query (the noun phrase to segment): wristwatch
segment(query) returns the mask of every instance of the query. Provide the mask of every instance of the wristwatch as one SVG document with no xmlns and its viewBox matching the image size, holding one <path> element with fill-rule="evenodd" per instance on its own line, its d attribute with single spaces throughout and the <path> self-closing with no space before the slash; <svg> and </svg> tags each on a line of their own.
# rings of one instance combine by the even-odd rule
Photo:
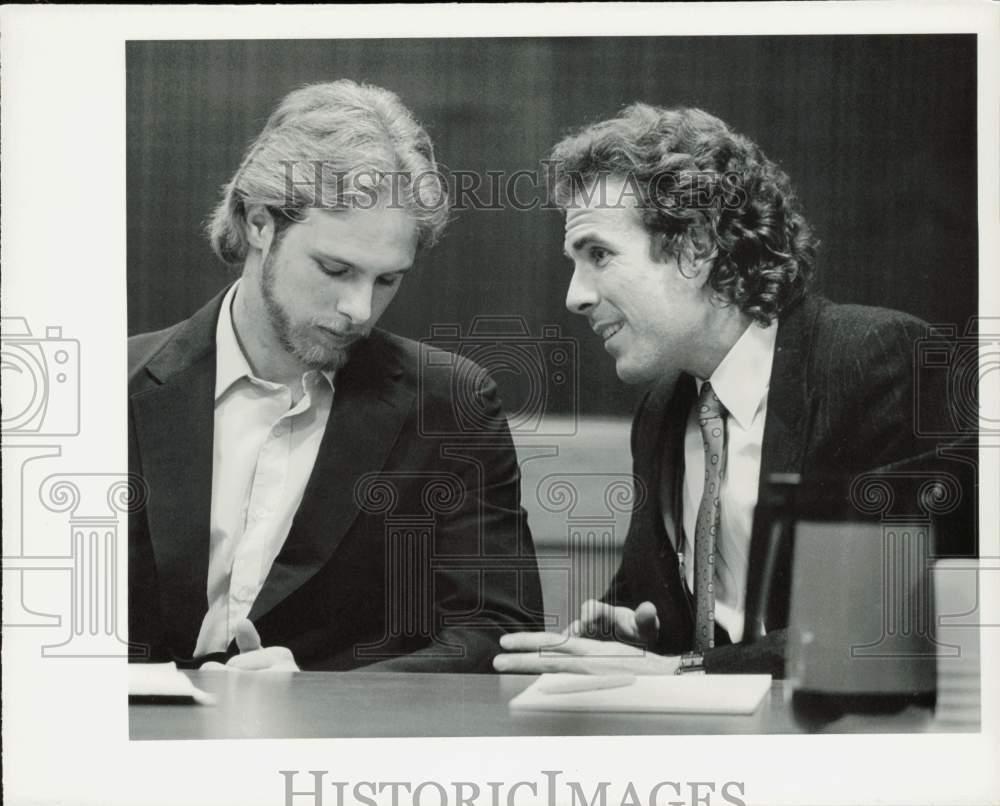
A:
<svg viewBox="0 0 1000 806">
<path fill-rule="evenodd" d="M 691 673 L 705 673 L 704 660 L 704 655 L 700 652 L 687 652 L 679 655 L 679 663 L 674 673 L 679 675 Z"/>
</svg>

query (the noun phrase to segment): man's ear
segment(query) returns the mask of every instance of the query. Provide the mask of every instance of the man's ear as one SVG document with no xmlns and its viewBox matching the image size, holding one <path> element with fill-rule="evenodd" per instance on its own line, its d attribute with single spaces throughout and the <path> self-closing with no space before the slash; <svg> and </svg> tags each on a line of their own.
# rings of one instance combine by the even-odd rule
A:
<svg viewBox="0 0 1000 806">
<path fill-rule="evenodd" d="M 691 223 L 684 239 L 679 261 L 685 276 L 703 285 L 707 282 L 718 251 L 716 246 L 709 234 L 707 225 L 700 223 Z"/>
<path fill-rule="evenodd" d="M 275 230 L 275 223 L 272 215 L 265 205 L 259 204 L 253 204 L 246 209 L 246 235 L 248 244 L 253 248 L 257 249 L 266 255 L 273 241 Z"/>
</svg>

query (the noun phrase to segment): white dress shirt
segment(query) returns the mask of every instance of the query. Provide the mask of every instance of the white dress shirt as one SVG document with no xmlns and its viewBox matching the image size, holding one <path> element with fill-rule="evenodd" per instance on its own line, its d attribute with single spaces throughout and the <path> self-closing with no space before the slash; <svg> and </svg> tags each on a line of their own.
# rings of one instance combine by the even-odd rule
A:
<svg viewBox="0 0 1000 806">
<path fill-rule="evenodd" d="M 743 635 L 746 580 L 753 516 L 757 500 L 762 445 L 777 326 L 776 321 L 764 329 L 752 323 L 727 354 L 708 380 L 727 412 L 725 473 L 721 486 L 720 530 L 716 540 L 714 589 L 716 622 L 725 629 L 734 643 L 740 641 Z M 704 487 L 705 466 L 703 440 L 694 405 L 687 421 L 684 441 L 685 471 L 683 483 L 683 545 L 680 554 L 683 575 L 690 592 L 694 586 L 694 543 L 695 525 Z M 704 382 L 696 380 L 699 394 Z"/>
<path fill-rule="evenodd" d="M 224 297 L 216 330 L 216 367 L 210 542 L 207 595 L 208 608 L 198 636 L 195 656 L 226 650 L 234 635 L 236 623 L 247 615 L 285 541 L 315 462 L 333 401 L 333 374 L 308 371 L 302 377 L 303 396 L 294 406 L 291 388 L 255 377 L 237 339 L 230 310 L 240 282 L 236 283 Z"/>
</svg>

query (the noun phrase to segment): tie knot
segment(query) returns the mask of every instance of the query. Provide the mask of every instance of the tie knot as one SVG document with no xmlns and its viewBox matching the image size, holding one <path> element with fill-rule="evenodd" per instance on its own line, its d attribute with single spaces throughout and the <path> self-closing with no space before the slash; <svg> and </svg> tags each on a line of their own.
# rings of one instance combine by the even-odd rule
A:
<svg viewBox="0 0 1000 806">
<path fill-rule="evenodd" d="M 697 403 L 699 420 L 704 420 L 724 417 L 726 412 L 725 408 L 713 390 L 710 383 L 707 382 L 703 384 Z"/>
</svg>

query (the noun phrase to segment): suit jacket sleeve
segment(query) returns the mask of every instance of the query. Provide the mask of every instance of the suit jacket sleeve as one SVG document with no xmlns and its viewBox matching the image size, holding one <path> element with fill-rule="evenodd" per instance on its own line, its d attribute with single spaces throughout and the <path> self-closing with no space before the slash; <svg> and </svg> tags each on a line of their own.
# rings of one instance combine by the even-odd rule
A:
<svg viewBox="0 0 1000 806">
<path fill-rule="evenodd" d="M 516 453 L 494 381 L 480 371 L 474 383 L 482 428 L 442 444 L 439 450 L 462 479 L 461 501 L 455 509 L 444 505 L 436 523 L 439 566 L 433 573 L 433 631 L 430 644 L 414 651 L 366 666 L 369 671 L 454 672 L 492 672 L 492 659 L 499 651 L 499 637 L 506 632 L 542 629 L 542 596 L 531 535 L 520 499 L 520 475 Z"/>
<path fill-rule="evenodd" d="M 617 606 L 622 606 L 634 609 L 643 601 L 636 598 L 631 578 L 623 561 L 617 569 L 601 601 Z M 637 449 L 639 426 L 649 395 L 648 391 L 640 403 L 637 414 L 632 423 L 630 434 L 630 445 L 632 460 L 634 484 L 639 485 L 644 483 L 639 473 Z M 626 539 L 627 541 L 634 531 L 630 529 Z M 637 500 L 638 495 L 632 497 Z"/>
</svg>

